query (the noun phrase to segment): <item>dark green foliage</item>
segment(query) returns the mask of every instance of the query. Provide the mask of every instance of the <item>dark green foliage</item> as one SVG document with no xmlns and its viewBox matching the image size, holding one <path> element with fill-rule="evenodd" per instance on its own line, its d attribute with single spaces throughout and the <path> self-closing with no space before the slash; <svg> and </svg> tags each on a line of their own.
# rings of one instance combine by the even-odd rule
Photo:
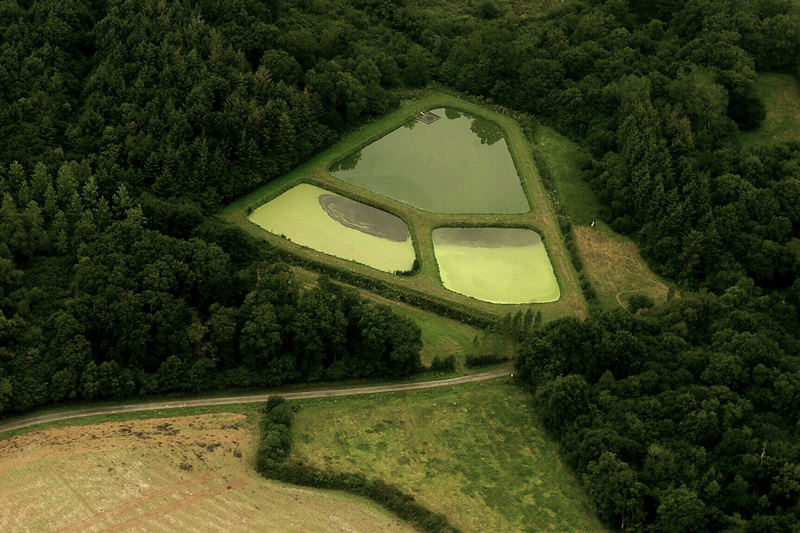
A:
<svg viewBox="0 0 800 533">
<path fill-rule="evenodd" d="M 507 357 L 500 355 L 494 355 L 490 354 L 476 355 L 467 354 L 465 357 L 465 365 L 469 368 L 479 367 L 508 361 Z"/>
<path fill-rule="evenodd" d="M 551 427 L 608 523 L 621 529 L 789 531 L 797 522 L 800 280 L 800 143 L 741 149 L 736 130 L 756 127 L 765 115 L 753 87 L 757 69 L 798 71 L 800 16 L 791 2 L 661 1 L 565 2 L 543 15 L 517 16 L 515 3 L 413 3 L 361 0 L 333 3 L 294 1 L 103 2 L 42 0 L 4 3 L 0 10 L 0 358 L 0 414 L 19 412 L 50 402 L 238 386 L 266 386 L 288 381 L 406 375 L 419 369 L 419 330 L 414 325 L 323 280 L 316 289 L 301 290 L 280 261 L 297 263 L 338 280 L 469 323 L 498 329 L 478 339 L 471 362 L 498 358 L 519 343 L 518 376 L 533 388 Z M 297 165 L 366 121 L 395 107 L 407 89 L 437 82 L 515 111 L 528 129 L 544 120 L 583 144 L 592 155 L 585 174 L 606 206 L 602 219 L 636 237 L 654 268 L 685 286 L 712 291 L 654 308 L 645 300 L 629 301 L 630 310 L 541 325 L 541 314 L 519 313 L 494 326 L 489 316 L 376 280 L 289 255 L 206 217 L 218 206 Z M 288 430 L 273 429 L 267 438 L 277 450 L 261 458 L 291 477 L 339 486 L 366 486 L 399 509 L 406 497 L 356 476 L 321 473 L 284 462 Z M 587 299 L 593 298 L 566 216 L 558 220 Z M 448 528 L 410 503 L 407 512 L 434 530 Z M 290 411 L 277 407 L 278 427 L 285 427 Z M 547 168 L 537 159 L 543 182 L 549 183 Z"/>
<path fill-rule="evenodd" d="M 645 294 L 640 294 L 636 293 L 631 295 L 626 298 L 627 307 L 630 312 L 635 313 L 640 309 L 646 309 L 654 306 L 655 304 L 652 298 Z"/>
<path fill-rule="evenodd" d="M 435 356 L 431 362 L 430 369 L 434 371 L 451 372 L 455 370 L 455 356 L 451 354 L 447 357 L 441 358 L 439 356 Z"/>
<path fill-rule="evenodd" d="M 94 173 L 81 178 L 81 168 L 64 163 L 54 179 L 38 166 L 30 178 L 14 164 L 9 171 L 19 183 L 33 182 L 36 186 L 5 194 L 0 213 L 2 291 L 0 295 L 0 378 L 2 382 L 2 413 L 19 412 L 44 403 L 69 400 L 111 398 L 160 392 L 195 392 L 228 386 L 275 386 L 291 381 L 408 375 L 419 370 L 420 330 L 415 324 L 385 308 L 361 301 L 357 296 L 323 280 L 318 288 L 300 291 L 285 265 L 255 259 L 262 255 L 254 245 L 208 220 L 195 230 L 188 221 L 206 220 L 191 202 L 169 202 L 144 194 L 151 214 L 168 225 L 180 238 L 152 229 L 142 209 L 121 184 L 110 202 L 96 191 Z M 35 197 L 21 210 L 17 205 L 21 195 L 33 196 L 56 189 L 52 205 L 41 211 Z M 240 246 L 235 265 L 223 247 Z"/>
<path fill-rule="evenodd" d="M 547 428 L 559 438 L 568 460 L 579 473 L 601 516 L 613 527 L 628 530 L 678 531 L 717 531 L 729 529 L 790 531 L 788 524 L 797 523 L 800 495 L 796 482 L 800 470 L 799 417 L 800 326 L 797 309 L 775 293 L 766 296 L 751 282 L 742 281 L 719 297 L 711 294 L 688 296 L 630 314 L 623 312 L 599 313 L 583 322 L 567 318 L 546 325 L 524 340 L 517 359 L 518 378 L 532 390 Z"/>
<path fill-rule="evenodd" d="M 268 399 L 260 425 L 261 438 L 256 454 L 256 469 L 265 477 L 293 484 L 331 490 L 341 490 L 373 500 L 420 530 L 427 532 L 458 532 L 456 528 L 450 524 L 445 516 L 431 511 L 415 501 L 414 497 L 403 492 L 393 485 L 382 480 L 366 478 L 363 474 L 341 472 L 317 469 L 289 459 L 291 448 L 291 430 L 293 411 L 282 397 L 273 396 Z"/>
</svg>

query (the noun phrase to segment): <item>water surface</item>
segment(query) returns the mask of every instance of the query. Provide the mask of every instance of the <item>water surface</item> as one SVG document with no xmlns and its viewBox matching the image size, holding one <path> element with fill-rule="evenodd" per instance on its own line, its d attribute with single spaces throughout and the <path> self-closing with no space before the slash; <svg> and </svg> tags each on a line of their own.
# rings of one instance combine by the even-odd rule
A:
<svg viewBox="0 0 800 533">
<path fill-rule="evenodd" d="M 506 304 L 541 303 L 556 301 L 560 296 L 560 290 L 546 250 L 538 233 L 531 230 L 516 228 L 437 228 L 432 233 L 435 254 L 442 282 L 447 289 L 488 302 Z"/>
<path fill-rule="evenodd" d="M 411 270 L 415 254 L 407 225 L 402 219 L 386 212 L 309 184 L 300 184 L 253 211 L 249 217 L 252 222 L 271 232 L 285 237 L 298 244 L 338 257 L 358 262 L 380 270 L 391 272 Z"/>
<path fill-rule="evenodd" d="M 442 118 L 429 124 L 414 119 L 371 144 L 339 161 L 331 167 L 332 174 L 341 180 L 427 211 L 443 213 L 520 213 L 529 211 L 529 207 L 501 128 L 489 121 L 451 109 L 435 109 L 431 111 Z"/>
</svg>

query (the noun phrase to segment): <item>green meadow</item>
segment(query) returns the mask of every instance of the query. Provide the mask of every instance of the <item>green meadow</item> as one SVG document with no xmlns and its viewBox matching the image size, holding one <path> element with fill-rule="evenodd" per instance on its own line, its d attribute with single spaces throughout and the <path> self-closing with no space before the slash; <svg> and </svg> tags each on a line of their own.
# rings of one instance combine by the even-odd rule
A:
<svg viewBox="0 0 800 533">
<path fill-rule="evenodd" d="M 800 141 L 800 83 L 793 75 L 780 73 L 761 73 L 756 80 L 756 90 L 766 109 L 766 117 L 759 127 L 750 131 L 741 133 L 740 137 L 743 144 L 750 145 L 768 143 L 777 143 L 785 141 Z"/>
<path fill-rule="evenodd" d="M 587 497 L 582 494 L 577 478 L 558 456 L 557 447 L 550 439 L 532 413 L 530 395 L 509 381 L 494 380 L 482 383 L 404 393 L 332 399 L 300 401 L 293 428 L 293 456 L 318 468 L 362 473 L 391 482 L 432 510 L 446 515 L 451 522 L 464 531 L 604 531 Z"/>
<path fill-rule="evenodd" d="M 582 177 L 581 161 L 587 157 L 572 141 L 550 128 L 540 125 L 535 132 L 535 148 L 547 167 L 559 206 L 572 223 L 571 231 L 585 274 L 596 294 L 596 303 L 607 308 L 625 306 L 625 300 L 635 294 L 647 295 L 655 301 L 666 300 L 669 290 L 667 283 L 652 271 L 641 255 L 633 240 L 612 230 L 601 218 L 602 206 L 591 187 Z M 590 225 L 595 220 L 595 227 Z"/>
</svg>

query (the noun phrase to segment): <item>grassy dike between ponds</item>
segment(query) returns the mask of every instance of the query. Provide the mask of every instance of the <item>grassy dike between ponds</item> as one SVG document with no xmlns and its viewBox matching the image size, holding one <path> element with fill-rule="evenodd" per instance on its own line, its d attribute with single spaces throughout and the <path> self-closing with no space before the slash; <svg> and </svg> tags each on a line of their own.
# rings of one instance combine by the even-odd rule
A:
<svg viewBox="0 0 800 533">
<path fill-rule="evenodd" d="M 443 532 L 459 532 L 457 528 L 452 525 L 444 515 L 433 512 L 416 501 L 413 496 L 403 492 L 392 484 L 379 479 L 369 479 L 361 474 L 319 469 L 291 459 L 290 455 L 292 444 L 291 428 L 293 419 L 293 409 L 280 397 L 271 397 L 264 408 L 264 415 L 259 425 L 261 439 L 256 452 L 256 469 L 266 478 L 320 489 L 339 490 L 371 499 L 421 531 L 434 533 Z"/>
<path fill-rule="evenodd" d="M 286 260 L 386 296 L 470 323 L 481 325 L 509 312 L 513 313 L 532 307 L 541 311 L 545 321 L 566 316 L 586 316 L 587 309 L 578 278 L 560 235 L 555 215 L 533 159 L 531 142 L 513 119 L 482 106 L 442 93 L 436 93 L 403 102 L 398 110 L 365 126 L 297 168 L 232 203 L 218 213 L 219 218 L 241 228 L 250 235 L 266 241 L 271 245 L 287 252 Z M 335 162 L 373 142 L 409 121 L 423 110 L 448 107 L 491 121 L 502 128 L 531 210 L 525 213 L 504 215 L 484 214 L 455 215 L 424 212 L 402 203 L 345 183 L 333 177 L 328 170 Z M 408 224 L 419 266 L 412 276 L 400 276 L 380 271 L 292 243 L 259 227 L 248 220 L 249 213 L 299 183 L 309 183 L 399 216 Z M 487 226 L 528 228 L 539 232 L 548 252 L 562 297 L 556 302 L 540 304 L 496 304 L 485 302 L 447 290 L 442 286 L 431 237 L 433 229 L 441 227 L 482 227 Z"/>
</svg>

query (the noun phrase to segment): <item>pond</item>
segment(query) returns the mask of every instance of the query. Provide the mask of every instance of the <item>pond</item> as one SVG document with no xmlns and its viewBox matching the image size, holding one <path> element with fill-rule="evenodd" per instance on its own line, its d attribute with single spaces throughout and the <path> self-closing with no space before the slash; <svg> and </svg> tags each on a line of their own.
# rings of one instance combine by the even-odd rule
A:
<svg viewBox="0 0 800 533">
<path fill-rule="evenodd" d="M 443 285 L 449 290 L 491 303 L 512 304 L 554 302 L 560 297 L 560 291 L 546 250 L 537 232 L 519 228 L 437 228 L 432 234 L 436 259 Z"/>
<path fill-rule="evenodd" d="M 411 270 L 415 257 L 413 245 L 406 223 L 397 216 L 309 184 L 299 184 L 253 211 L 249 216 L 249 220 L 272 233 L 283 236 L 296 243 L 334 256 L 354 261 L 386 272 L 407 271 Z"/>
<path fill-rule="evenodd" d="M 335 177 L 351 184 L 430 212 L 445 213 L 523 213 L 530 209 L 501 128 L 490 121 L 448 108 L 430 111 L 439 118 L 429 123 L 414 119 L 378 140 L 334 164 L 330 170 Z"/>
</svg>

